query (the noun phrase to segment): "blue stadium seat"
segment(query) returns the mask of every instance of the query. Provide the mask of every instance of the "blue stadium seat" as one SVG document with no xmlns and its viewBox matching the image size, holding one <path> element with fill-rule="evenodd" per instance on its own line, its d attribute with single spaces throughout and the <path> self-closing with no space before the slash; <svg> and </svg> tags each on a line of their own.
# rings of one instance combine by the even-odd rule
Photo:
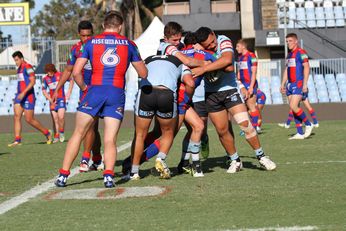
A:
<svg viewBox="0 0 346 231">
<path fill-rule="evenodd" d="M 305 8 L 299 7 L 300 8 L 296 8 L 296 17 L 299 23 L 300 22 L 304 24 L 306 24 L 306 21 Z M 298 23 L 296 23 L 295 27 L 298 28 L 303 28 L 304 26 Z"/>
<path fill-rule="evenodd" d="M 315 8 L 316 22 L 316 26 L 322 28 L 320 27 L 325 27 L 325 18 L 324 11 L 322 7 L 317 7 Z"/>
<path fill-rule="evenodd" d="M 346 81 L 346 74 L 344 73 L 338 73 L 336 76 L 336 80 L 338 83 L 341 82 Z"/>
</svg>

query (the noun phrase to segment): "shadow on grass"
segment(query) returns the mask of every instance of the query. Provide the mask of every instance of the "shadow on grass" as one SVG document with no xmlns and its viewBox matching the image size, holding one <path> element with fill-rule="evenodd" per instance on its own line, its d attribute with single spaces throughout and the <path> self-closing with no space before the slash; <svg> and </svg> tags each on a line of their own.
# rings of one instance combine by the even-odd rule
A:
<svg viewBox="0 0 346 231">
<path fill-rule="evenodd" d="M 3 155 L 8 155 L 12 153 L 8 152 L 2 152 L 1 154 L 0 152 L 0 156 Z"/>
<path fill-rule="evenodd" d="M 67 184 L 66 187 L 75 186 L 73 185 L 78 185 L 86 183 L 88 183 L 96 181 L 103 181 L 103 177 L 99 177 L 97 178 L 85 180 L 79 182 L 71 183 Z"/>
</svg>

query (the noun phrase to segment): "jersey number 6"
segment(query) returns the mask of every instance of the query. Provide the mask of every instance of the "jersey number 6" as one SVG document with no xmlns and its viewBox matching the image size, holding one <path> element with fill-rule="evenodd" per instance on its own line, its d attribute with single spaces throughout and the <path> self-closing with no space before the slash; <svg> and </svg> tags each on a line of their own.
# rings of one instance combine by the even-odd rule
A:
<svg viewBox="0 0 346 231">
<path fill-rule="evenodd" d="M 115 67 L 119 62 L 119 57 L 116 53 L 116 48 L 109 48 L 102 54 L 101 59 L 101 61 L 104 66 L 111 67 Z"/>
</svg>

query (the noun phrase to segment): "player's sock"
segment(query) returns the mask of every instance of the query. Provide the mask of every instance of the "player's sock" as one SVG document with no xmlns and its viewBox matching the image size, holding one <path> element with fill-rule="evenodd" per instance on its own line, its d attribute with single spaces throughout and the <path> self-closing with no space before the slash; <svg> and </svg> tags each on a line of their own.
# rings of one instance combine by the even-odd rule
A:
<svg viewBox="0 0 346 231">
<path fill-rule="evenodd" d="M 132 165 L 131 170 L 131 174 L 138 174 L 139 172 L 139 165 Z"/>
<path fill-rule="evenodd" d="M 309 110 L 310 115 L 313 121 L 313 124 L 318 124 L 318 122 L 315 111 L 313 110 L 315 109 L 310 109 L 312 110 Z"/>
<path fill-rule="evenodd" d="M 189 142 L 188 149 L 188 153 L 191 153 L 192 159 L 192 161 L 198 161 L 199 159 L 199 154 L 201 146 L 201 142 L 195 142 L 191 140 Z"/>
<path fill-rule="evenodd" d="M 21 143 L 21 136 L 15 136 L 15 142 Z"/>
<path fill-rule="evenodd" d="M 62 128 L 63 129 L 59 129 L 59 133 L 62 135 L 64 135 L 64 129 Z"/>
<path fill-rule="evenodd" d="M 302 135 L 304 134 L 302 126 L 302 123 L 300 117 L 298 116 L 294 113 L 294 117 L 296 125 L 297 133 Z"/>
<path fill-rule="evenodd" d="M 298 112 L 296 113 L 298 117 L 299 116 L 301 121 L 305 123 L 306 126 L 311 126 L 311 124 L 303 110 L 303 109 L 300 108 Z"/>
<path fill-rule="evenodd" d="M 101 164 L 102 160 L 102 156 L 99 152 L 99 154 L 95 154 L 93 153 L 92 159 L 93 163 L 97 164 L 97 165 Z M 90 156 L 89 157 L 90 159 Z"/>
<path fill-rule="evenodd" d="M 85 152 L 87 151 L 83 152 L 81 162 L 84 162 L 84 160 L 87 164 L 89 162 L 91 154 L 90 152 Z"/>
<path fill-rule="evenodd" d="M 54 138 L 57 139 L 59 138 L 59 133 L 55 133 Z"/>
<path fill-rule="evenodd" d="M 255 130 L 258 125 L 259 113 L 257 110 L 253 112 L 250 112 L 251 122 L 254 128 L 255 128 Z"/>
<path fill-rule="evenodd" d="M 49 130 L 47 129 L 42 133 L 46 136 L 47 140 L 50 135 L 51 135 Z"/>
<path fill-rule="evenodd" d="M 148 133 L 144 142 L 144 146 L 145 144 L 144 149 L 145 149 L 157 140 L 158 140 L 158 139 L 154 132 L 149 132 L 151 133 Z"/>
<path fill-rule="evenodd" d="M 290 109 L 289 113 L 286 123 L 288 125 L 290 125 L 291 122 L 294 118 L 293 111 L 291 110 Z"/>
<path fill-rule="evenodd" d="M 232 160 L 230 161 L 237 160 L 235 161 L 240 162 L 240 160 L 239 156 L 237 152 L 235 152 L 235 153 L 231 155 L 229 153 L 227 156 L 228 160 Z"/>
<path fill-rule="evenodd" d="M 70 175 L 70 171 L 69 170 L 65 170 L 61 168 L 60 170 L 59 168 L 59 174 L 65 176 L 63 177 L 68 177 Z"/>
<path fill-rule="evenodd" d="M 260 148 L 257 149 L 253 151 L 255 151 L 255 154 L 258 160 L 265 156 L 264 152 L 261 146 Z"/>
<path fill-rule="evenodd" d="M 146 159 L 147 160 L 148 160 L 155 156 L 159 153 L 160 143 L 159 139 L 156 139 L 155 141 L 146 148 L 143 154 Z"/>
<path fill-rule="evenodd" d="M 191 154 L 188 150 L 189 144 L 189 140 L 184 139 L 182 145 L 182 151 L 181 162 L 183 162 L 187 160 L 187 162 L 189 161 Z"/>
<path fill-rule="evenodd" d="M 160 153 L 157 155 L 157 158 L 160 158 L 161 160 L 165 160 L 167 156 L 168 155 L 162 152 L 158 152 Z"/>
</svg>

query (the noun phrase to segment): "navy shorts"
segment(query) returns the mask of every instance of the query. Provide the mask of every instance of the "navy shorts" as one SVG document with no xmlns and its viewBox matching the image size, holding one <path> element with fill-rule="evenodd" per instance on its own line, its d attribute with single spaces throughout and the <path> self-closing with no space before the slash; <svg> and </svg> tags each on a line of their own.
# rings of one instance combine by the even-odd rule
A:
<svg viewBox="0 0 346 231">
<path fill-rule="evenodd" d="M 109 117 L 121 120 L 123 119 L 125 102 L 125 92 L 123 89 L 112 86 L 106 85 L 108 86 L 90 86 L 85 94 L 81 97 L 81 101 L 77 110 L 84 113 L 88 114 L 94 117 L 98 117 L 102 118 L 105 117 Z"/>
</svg>

